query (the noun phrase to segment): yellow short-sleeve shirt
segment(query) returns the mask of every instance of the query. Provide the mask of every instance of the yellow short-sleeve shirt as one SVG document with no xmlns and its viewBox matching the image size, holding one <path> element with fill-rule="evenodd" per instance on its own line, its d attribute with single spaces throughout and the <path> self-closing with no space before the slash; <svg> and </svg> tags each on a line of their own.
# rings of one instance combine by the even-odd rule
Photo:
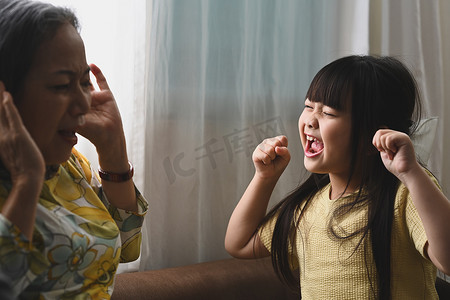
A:
<svg viewBox="0 0 450 300">
<path fill-rule="evenodd" d="M 365 260 L 363 244 L 354 251 L 360 236 L 345 240 L 338 240 L 331 234 L 329 221 L 331 213 L 339 201 L 346 201 L 347 196 L 336 200 L 329 200 L 330 184 L 317 193 L 310 203 L 299 223 L 295 244 L 292 248 L 292 261 L 296 262 L 300 268 L 300 284 L 302 299 L 374 299 L 372 287 L 376 288 L 376 275 L 370 242 L 365 242 L 368 252 Z M 438 299 L 435 288 L 436 268 L 424 253 L 427 238 L 420 218 L 407 189 L 404 185 L 400 185 L 395 199 L 394 218 L 392 227 L 391 284 L 392 299 Z M 367 222 L 367 207 L 360 207 L 342 219 L 334 222 L 331 226 L 339 235 L 344 235 L 364 226 Z M 270 251 L 273 228 L 277 217 L 273 217 L 259 232 L 260 238 L 266 248 Z M 368 274 L 373 278 L 371 284 Z M 369 263 L 366 267 L 366 258 Z"/>
</svg>

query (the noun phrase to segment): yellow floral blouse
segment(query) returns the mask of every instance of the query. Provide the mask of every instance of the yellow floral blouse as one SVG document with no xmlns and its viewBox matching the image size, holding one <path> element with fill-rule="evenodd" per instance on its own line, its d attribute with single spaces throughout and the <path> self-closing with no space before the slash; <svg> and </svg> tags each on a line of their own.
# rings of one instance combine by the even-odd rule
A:
<svg viewBox="0 0 450 300">
<path fill-rule="evenodd" d="M 22 299 L 109 299 L 112 293 L 115 273 L 120 262 L 132 261 L 139 257 L 141 237 L 140 230 L 148 204 L 136 189 L 139 210 L 137 214 L 115 208 L 109 204 L 103 192 L 97 175 L 93 176 L 88 160 L 74 149 L 69 160 L 55 168 L 53 176 L 45 181 L 38 204 L 32 243 L 21 233 L 19 229 L 0 214 L 0 268 L 12 281 L 15 295 Z M 12 185 L 4 170 L 0 170 L 0 206 L 2 207 Z"/>
</svg>

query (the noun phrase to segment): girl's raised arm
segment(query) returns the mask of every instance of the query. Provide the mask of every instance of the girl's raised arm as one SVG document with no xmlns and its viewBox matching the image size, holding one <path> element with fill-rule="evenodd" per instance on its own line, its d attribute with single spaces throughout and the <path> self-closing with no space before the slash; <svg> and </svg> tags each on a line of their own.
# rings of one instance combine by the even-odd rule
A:
<svg viewBox="0 0 450 300">
<path fill-rule="evenodd" d="M 290 154 L 287 148 L 288 142 L 286 136 L 279 136 L 273 138 L 267 139 L 257 146 L 252 157 L 256 170 L 253 178 L 235 209 L 230 219 L 227 230 L 225 240 L 225 247 L 229 254 L 235 257 L 242 258 L 254 258 L 268 256 L 269 253 L 260 240 L 256 231 L 260 223 L 265 216 L 269 200 L 277 181 L 288 164 L 290 159 Z"/>
<path fill-rule="evenodd" d="M 377 131 L 373 139 L 373 143 L 380 152 L 383 162 L 388 170 L 401 180 L 409 191 L 413 202 L 418 212 L 423 224 L 428 240 L 428 244 L 425 250 L 434 265 L 446 274 L 450 274 L 450 202 L 431 179 L 416 159 L 413 146 L 409 136 L 403 133 L 386 129 Z"/>
</svg>

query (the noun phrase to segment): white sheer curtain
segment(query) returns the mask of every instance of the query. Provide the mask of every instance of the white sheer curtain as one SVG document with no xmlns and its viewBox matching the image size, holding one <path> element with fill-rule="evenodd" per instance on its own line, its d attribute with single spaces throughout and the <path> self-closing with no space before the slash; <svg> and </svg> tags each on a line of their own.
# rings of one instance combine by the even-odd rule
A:
<svg viewBox="0 0 450 300">
<path fill-rule="evenodd" d="M 309 1 L 286 0 L 282 1 L 262 0 L 155 0 L 151 1 L 87 0 L 54 0 L 49 2 L 75 7 L 82 24 L 82 35 L 86 44 L 89 61 L 97 63 L 104 70 L 121 109 L 127 137 L 129 154 L 136 168 L 135 182 L 150 202 L 150 211 L 145 221 L 141 260 L 122 269 L 155 269 L 229 257 L 224 251 L 223 240 L 228 219 L 254 172 L 250 156 L 255 145 L 265 137 L 283 133 L 288 136 L 293 157 L 273 196 L 272 203 L 279 200 L 298 183 L 304 173 L 297 129 L 297 120 L 309 82 L 317 71 L 328 62 L 345 55 L 371 53 L 397 56 L 408 64 L 414 72 L 422 90 L 427 116 L 439 116 L 439 124 L 430 166 L 441 182 L 445 192 L 450 196 L 450 161 L 445 155 L 450 149 L 449 131 L 450 65 L 450 28 L 450 1 L 382 0 Z M 83 141 L 78 147 L 96 164 L 96 152 Z"/>
<path fill-rule="evenodd" d="M 385 0 L 371 1 L 371 24 L 370 29 L 371 33 L 370 46 L 371 53 L 396 56 L 400 58 L 408 64 L 414 73 L 422 92 L 425 115 L 430 116 L 437 116 L 439 120 L 435 142 L 432 148 L 431 157 L 428 166 L 441 181 L 442 187 L 447 196 L 450 196 L 450 162 L 448 155 L 450 148 L 450 104 L 450 38 L 449 34 L 450 24 L 448 17 L 450 13 L 450 1 L 430 0 L 432 1 L 410 0 L 393 1 Z M 441 276 L 449 280 L 448 276 L 440 272 Z"/>
<path fill-rule="evenodd" d="M 421 90 L 424 107 L 424 112 L 427 117 L 437 116 L 439 120 L 437 134 L 428 166 L 440 180 L 444 191 L 449 197 L 450 193 L 450 161 L 447 156 L 450 151 L 450 120 L 449 116 L 450 110 L 450 37 L 449 33 L 450 27 L 449 14 L 450 16 L 450 2 L 437 0 L 424 1 L 418 0 L 402 0 L 396 1 L 379 0 L 371 2 L 370 50 L 372 54 L 390 55 L 398 57 L 408 64 L 413 72 Z"/>
<path fill-rule="evenodd" d="M 276 201 L 297 185 L 304 172 L 297 128 L 297 121 L 310 80 L 320 67 L 341 55 L 368 53 L 368 1 L 275 1 L 269 0 L 187 1 L 155 0 L 150 44 L 147 53 L 150 57 L 148 68 L 145 139 L 145 192 L 151 203 L 151 212 L 146 221 L 148 234 L 144 240 L 141 269 L 161 268 L 227 257 L 223 244 L 228 218 L 254 173 L 250 155 L 254 148 L 263 138 L 280 134 L 288 135 L 293 159 L 277 188 L 272 201 Z"/>
<path fill-rule="evenodd" d="M 438 116 L 440 121 L 430 166 L 441 181 L 445 191 L 450 182 L 449 161 L 444 155 L 449 149 L 447 118 L 449 89 L 449 42 L 444 33 L 449 31 L 449 3 L 444 1 L 343 1 L 164 1 L 154 0 L 151 39 L 148 51 L 151 61 L 148 66 L 145 155 L 145 189 L 152 202 L 152 213 L 146 224 L 149 234 L 144 242 L 141 269 L 158 268 L 226 257 L 223 247 L 223 239 L 228 218 L 254 172 L 249 153 L 263 137 L 281 133 L 288 135 L 293 158 L 272 199 L 276 201 L 297 184 L 303 172 L 296 123 L 309 81 L 319 68 L 330 61 L 343 55 L 372 53 L 397 56 L 413 70 L 422 90 L 426 116 Z"/>
</svg>

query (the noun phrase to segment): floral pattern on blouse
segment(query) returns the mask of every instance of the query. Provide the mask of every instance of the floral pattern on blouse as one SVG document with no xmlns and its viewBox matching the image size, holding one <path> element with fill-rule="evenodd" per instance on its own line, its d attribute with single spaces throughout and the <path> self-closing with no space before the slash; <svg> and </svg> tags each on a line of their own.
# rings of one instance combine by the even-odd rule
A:
<svg viewBox="0 0 450 300">
<path fill-rule="evenodd" d="M 112 207 L 102 190 L 98 176 L 92 172 L 88 160 L 74 149 L 69 160 L 59 166 L 53 176 L 45 181 L 38 203 L 32 243 L 24 236 L 16 226 L 0 214 L 0 269 L 13 281 L 14 293 L 21 299 L 109 299 L 113 289 L 114 278 L 119 262 L 131 261 L 139 258 L 141 238 L 141 226 L 149 204 L 136 189 L 139 211 L 134 213 Z M 2 207 L 11 189 L 11 183 L 4 170 L 0 170 L 0 207 Z"/>
</svg>

